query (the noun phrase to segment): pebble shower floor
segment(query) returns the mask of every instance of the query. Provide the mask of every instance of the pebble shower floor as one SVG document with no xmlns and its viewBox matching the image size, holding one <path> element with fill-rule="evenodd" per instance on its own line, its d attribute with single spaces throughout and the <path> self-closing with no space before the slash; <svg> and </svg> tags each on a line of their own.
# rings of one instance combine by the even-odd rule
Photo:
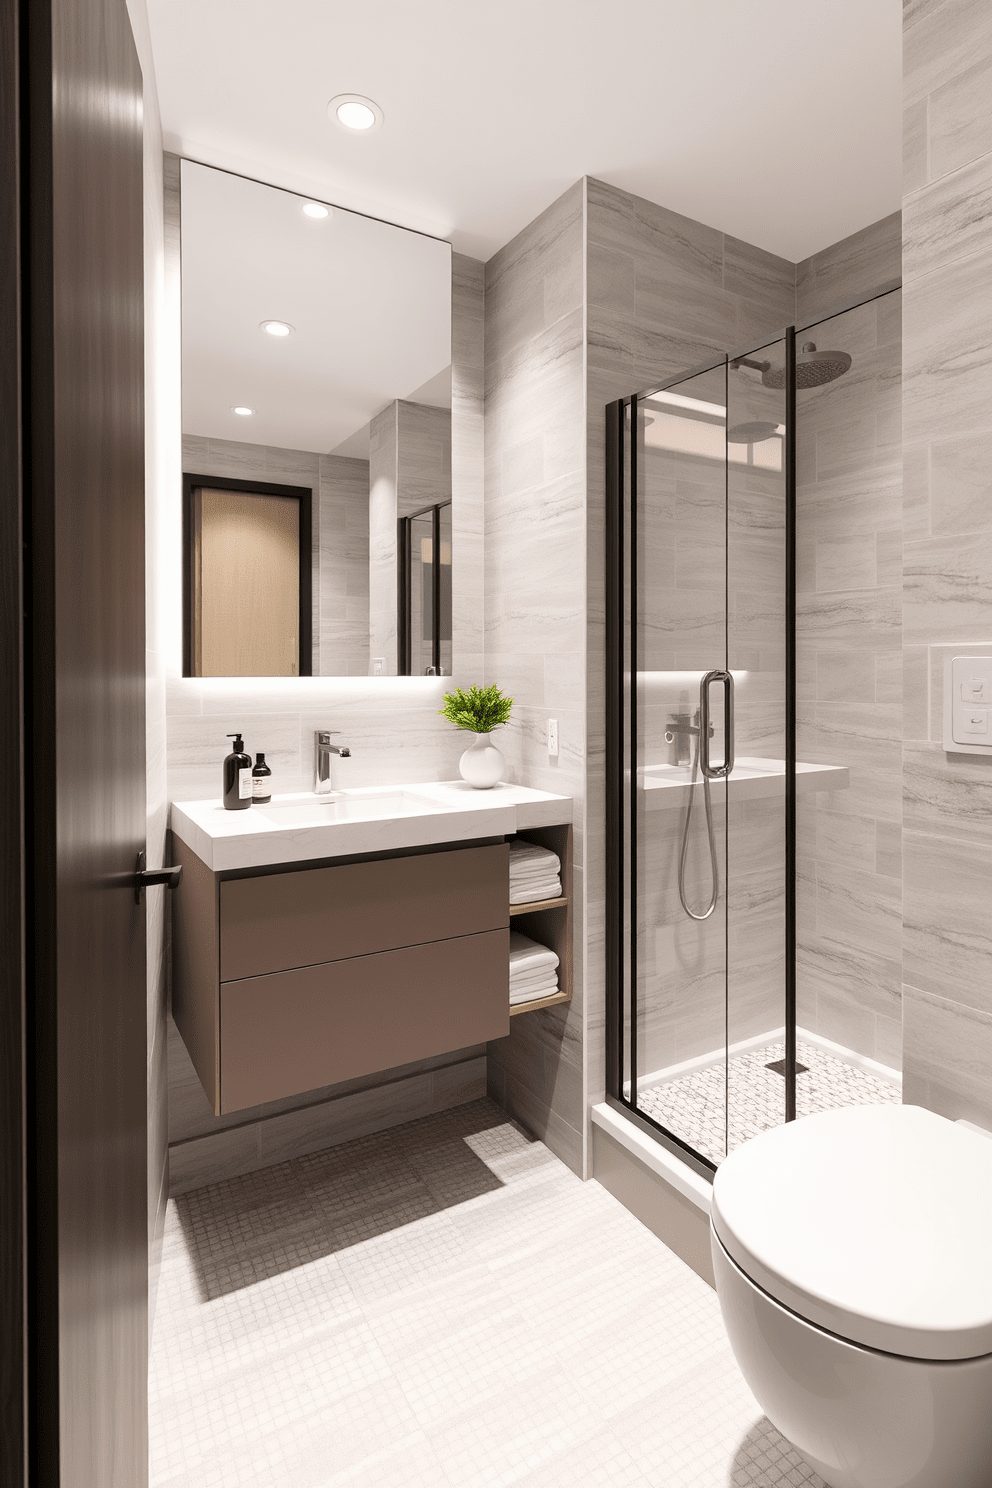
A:
<svg viewBox="0 0 992 1488">
<path fill-rule="evenodd" d="M 542 1145 L 523 1134 L 496 1106 L 484 1100 L 170 1200 L 154 1320 L 150 1368 L 151 1481 L 155 1488 L 574 1488 L 823 1488 L 819 1479 L 767 1421 L 742 1380 L 725 1337 L 715 1292 L 594 1181 L 583 1183 Z"/>
<path fill-rule="evenodd" d="M 767 1068 L 768 1063 L 784 1060 L 784 1043 L 770 1043 L 734 1057 L 726 1069 L 722 1061 L 663 1084 L 639 1090 L 638 1107 L 716 1164 L 744 1141 L 784 1121 L 784 1085 L 782 1075 Z M 869 1071 L 851 1065 L 802 1039 L 797 1040 L 797 1062 L 808 1067 L 796 1080 L 796 1117 L 844 1106 L 901 1102 L 900 1088 Z"/>
</svg>

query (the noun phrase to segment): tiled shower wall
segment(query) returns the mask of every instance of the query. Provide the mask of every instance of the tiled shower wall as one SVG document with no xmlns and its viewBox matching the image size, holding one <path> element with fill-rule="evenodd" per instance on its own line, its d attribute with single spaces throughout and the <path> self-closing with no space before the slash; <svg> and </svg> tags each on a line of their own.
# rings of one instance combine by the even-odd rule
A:
<svg viewBox="0 0 992 1488">
<path fill-rule="evenodd" d="M 904 822 L 904 1094 L 944 1114 L 992 1127 L 992 759 L 944 752 L 942 745 L 943 661 L 955 652 L 992 654 L 992 117 L 988 105 L 992 76 L 992 8 L 983 0 L 916 1 L 904 7 L 904 306 L 903 403 L 905 530 L 903 599 L 906 693 L 902 771 Z"/>
<path fill-rule="evenodd" d="M 848 766 L 849 788 L 800 795 L 798 803 L 798 1019 L 800 1026 L 897 1069 L 901 1064 L 901 819 L 900 761 L 902 716 L 901 592 L 902 526 L 900 295 L 896 291 L 800 334 L 799 341 L 850 353 L 853 365 L 839 380 L 797 393 L 797 613 L 798 754 L 801 761 Z M 799 266 L 799 321 L 900 275 L 898 213 Z"/>
</svg>

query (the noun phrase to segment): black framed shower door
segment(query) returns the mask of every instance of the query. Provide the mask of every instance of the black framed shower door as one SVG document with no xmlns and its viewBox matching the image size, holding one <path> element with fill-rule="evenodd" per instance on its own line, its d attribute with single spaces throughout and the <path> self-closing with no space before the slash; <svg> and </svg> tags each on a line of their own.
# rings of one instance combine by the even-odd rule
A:
<svg viewBox="0 0 992 1488">
<path fill-rule="evenodd" d="M 607 407 L 607 1098 L 698 1170 L 710 1176 L 746 1124 L 735 1117 L 754 1092 L 744 1085 L 750 1048 L 780 1075 L 763 1126 L 795 1117 L 796 1047 L 796 547 L 795 330 L 712 362 Z"/>
</svg>

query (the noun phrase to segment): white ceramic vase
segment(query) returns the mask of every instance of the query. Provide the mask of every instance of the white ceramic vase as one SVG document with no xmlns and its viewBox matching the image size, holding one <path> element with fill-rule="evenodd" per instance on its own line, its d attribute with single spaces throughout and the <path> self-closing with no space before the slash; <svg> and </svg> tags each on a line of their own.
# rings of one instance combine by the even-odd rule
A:
<svg viewBox="0 0 992 1488">
<path fill-rule="evenodd" d="M 475 789 L 489 789 L 495 786 L 500 780 L 505 768 L 505 759 L 501 752 L 492 743 L 490 733 L 476 733 L 473 744 L 460 756 L 459 767 L 462 778 Z"/>
</svg>

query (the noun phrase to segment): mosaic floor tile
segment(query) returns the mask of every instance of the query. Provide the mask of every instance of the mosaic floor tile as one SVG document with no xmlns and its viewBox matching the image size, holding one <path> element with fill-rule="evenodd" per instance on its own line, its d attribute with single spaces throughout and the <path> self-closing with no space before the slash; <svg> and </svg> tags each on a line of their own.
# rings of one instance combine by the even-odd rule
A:
<svg viewBox="0 0 992 1488">
<path fill-rule="evenodd" d="M 170 1203 L 154 1325 L 149 1384 L 152 1488 L 495 1488 L 820 1488 L 818 1480 L 763 1417 L 735 1368 L 712 1290 L 595 1182 L 583 1183 L 486 1100 L 185 1196 Z"/>
</svg>

